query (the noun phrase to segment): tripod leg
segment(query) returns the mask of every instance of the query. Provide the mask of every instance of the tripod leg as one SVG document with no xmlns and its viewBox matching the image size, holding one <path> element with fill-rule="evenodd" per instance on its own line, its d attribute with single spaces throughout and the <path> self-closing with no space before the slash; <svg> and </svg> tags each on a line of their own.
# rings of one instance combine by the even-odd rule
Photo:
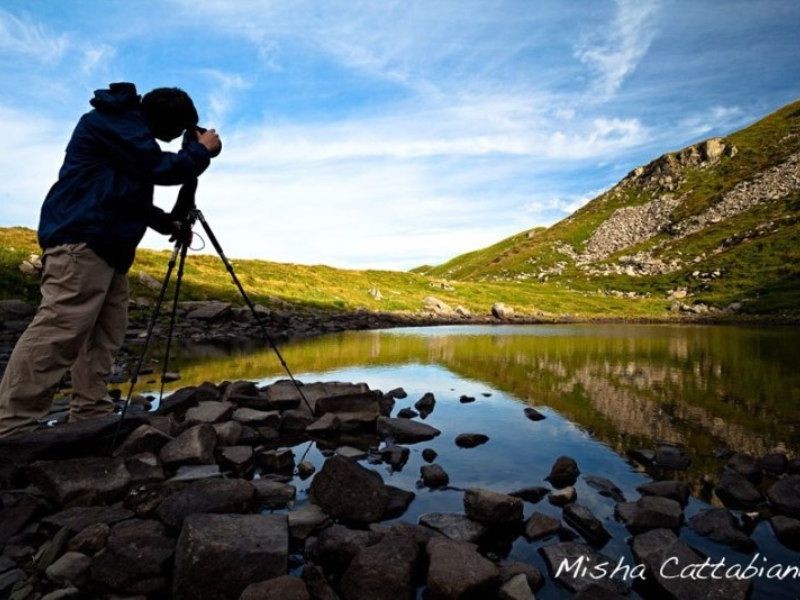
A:
<svg viewBox="0 0 800 600">
<path fill-rule="evenodd" d="M 254 305 L 244 289 L 236 275 L 232 265 L 224 253 L 216 237 L 201 212 L 197 208 L 194 212 L 197 218 L 200 222 L 210 241 L 223 262 L 232 279 L 259 326 L 265 339 L 267 340 L 306 406 L 313 417 L 314 411 L 300 386 L 294 377 L 278 348 L 268 331 L 260 316 L 256 310 Z"/>
<path fill-rule="evenodd" d="M 188 244 L 183 244 L 181 248 L 176 281 L 168 331 L 167 343 L 162 367 L 159 397 L 159 402 L 162 401 L 165 382 L 163 377 L 167 371 L 170 357 L 170 352 L 176 318 L 177 307 L 180 293 L 181 284 L 183 279 L 184 269 L 188 248 Z"/>
<path fill-rule="evenodd" d="M 138 377 L 143 365 L 157 319 L 159 315 L 173 269 L 174 269 L 181 244 L 176 242 L 168 264 L 168 268 L 164 277 L 157 301 L 148 324 L 145 340 L 134 370 L 131 377 L 130 384 L 128 392 L 121 416 L 112 441 L 112 448 L 116 446 L 116 442 L 128 409 Z"/>
</svg>

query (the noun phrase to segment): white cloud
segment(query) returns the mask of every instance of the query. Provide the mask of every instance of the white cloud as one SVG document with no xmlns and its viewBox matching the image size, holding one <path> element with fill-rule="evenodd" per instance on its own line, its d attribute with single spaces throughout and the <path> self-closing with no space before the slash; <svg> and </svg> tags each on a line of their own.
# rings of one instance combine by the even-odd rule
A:
<svg viewBox="0 0 800 600">
<path fill-rule="evenodd" d="M 28 17 L 18 17 L 5 10 L 0 9 L 0 51 L 11 53 L 34 59 L 40 62 L 52 62 L 57 61 L 63 56 L 69 45 L 68 35 L 62 34 L 55 34 L 42 25 L 33 21 Z"/>
<path fill-rule="evenodd" d="M 246 90 L 252 85 L 241 76 L 234 73 L 228 73 L 214 69 L 203 69 L 201 72 L 203 76 L 213 79 L 215 83 L 208 98 L 209 113 L 206 120 L 212 126 L 219 128 L 223 126 L 227 115 L 235 105 L 235 96 L 237 91 Z"/>
<path fill-rule="evenodd" d="M 634 70 L 646 53 L 656 33 L 654 19 L 659 7 L 657 2 L 630 0 L 616 0 L 616 14 L 610 26 L 604 24 L 600 30 L 591 33 L 586 40 L 576 46 L 574 55 L 591 69 L 596 78 L 593 84 L 592 94 L 599 94 L 601 99 L 607 99 L 617 92 L 625 80 Z"/>
<path fill-rule="evenodd" d="M 81 71 L 84 76 L 91 76 L 95 71 L 99 67 L 110 62 L 114 57 L 116 53 L 115 49 L 111 45 L 100 43 L 102 44 L 88 44 L 82 50 L 83 58 L 81 66 Z"/>
</svg>

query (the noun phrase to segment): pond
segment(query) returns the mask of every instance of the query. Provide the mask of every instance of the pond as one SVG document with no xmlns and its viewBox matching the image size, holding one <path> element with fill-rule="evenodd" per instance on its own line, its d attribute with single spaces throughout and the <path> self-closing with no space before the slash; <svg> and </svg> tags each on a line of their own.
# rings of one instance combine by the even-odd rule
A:
<svg viewBox="0 0 800 600">
<path fill-rule="evenodd" d="M 385 392 L 402 386 L 409 395 L 394 408 L 411 407 L 426 391 L 435 394 L 436 406 L 425 422 L 443 431 L 435 440 L 412 445 L 410 459 L 401 471 L 393 472 L 385 465 L 374 465 L 386 482 L 418 494 L 401 520 L 413 522 L 427 512 L 462 512 L 463 488 L 479 486 L 503 492 L 542 484 L 557 456 L 574 457 L 583 475 L 599 475 L 613 481 L 630 501 L 639 497 L 636 487 L 659 477 L 686 480 L 693 490 L 685 519 L 710 505 L 721 506 L 712 491 L 725 462 L 722 451 L 731 450 L 760 456 L 777 451 L 796 457 L 800 450 L 800 331 L 786 328 L 606 324 L 600 325 L 468 326 L 415 328 L 343 333 L 286 344 L 280 349 L 295 376 L 303 382 L 324 381 L 364 382 Z M 269 348 L 204 346 L 180 349 L 176 363 L 182 378 L 172 388 L 209 381 L 248 379 L 266 384 L 286 376 Z M 615 561 L 621 556 L 633 565 L 627 529 L 614 518 L 614 501 L 597 493 L 581 476 L 576 485 L 579 501 L 592 510 L 614 537 L 601 550 Z M 664 442 L 680 446 L 692 462 L 688 469 L 664 473 L 650 472 L 627 457 L 630 449 L 652 449 Z M 800 565 L 800 554 L 778 543 L 768 521 L 759 521 L 750 535 L 769 564 Z M 433 448 L 439 456 L 436 460 L 449 474 L 451 488 L 433 491 L 417 487 L 424 448 Z M 680 538 L 710 557 L 747 564 L 751 557 L 699 536 L 683 526 Z M 520 537 L 491 552 L 547 569 L 538 549 L 552 540 L 531 543 Z M 754 598 L 796 598 L 800 593 L 800 579 L 781 581 L 755 578 Z M 489 442 L 467 450 L 454 445 L 454 436 L 465 432 L 487 434 Z M 535 505 L 525 502 L 525 518 L 535 511 L 561 517 L 561 510 L 544 500 Z M 568 592 L 549 579 L 536 598 L 568 598 Z M 325 458 L 314 444 L 294 448 L 298 458 L 308 449 L 307 458 L 320 468 Z M 299 506 L 306 502 L 307 481 L 296 479 Z M 522 411 L 532 405 L 547 418 L 531 422 Z M 475 402 L 461 403 L 463 395 L 474 397 Z"/>
</svg>

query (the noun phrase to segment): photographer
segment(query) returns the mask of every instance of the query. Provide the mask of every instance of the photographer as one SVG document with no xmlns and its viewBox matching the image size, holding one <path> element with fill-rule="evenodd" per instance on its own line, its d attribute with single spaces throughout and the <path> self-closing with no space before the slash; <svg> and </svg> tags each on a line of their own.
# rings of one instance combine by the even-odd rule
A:
<svg viewBox="0 0 800 600">
<path fill-rule="evenodd" d="M 140 98 L 132 83 L 114 83 L 107 89 L 97 91 L 90 103 L 94 109 L 82 116 L 73 133 L 57 180 L 42 205 L 38 234 L 43 253 L 42 300 L 34 319 L 16 344 L 0 386 L 0 437 L 34 429 L 48 413 L 55 387 L 69 368 L 73 387 L 69 417 L 70 422 L 111 414 L 114 405 L 105 388 L 112 369 L 114 356 L 123 342 L 127 326 L 128 288 L 127 273 L 133 263 L 136 249 L 148 226 L 166 235 L 188 238 L 192 234 L 182 225 L 179 206 L 168 214 L 153 205 L 154 185 L 193 185 L 222 147 L 214 129 L 202 132 L 197 128 L 198 116 L 190 96 L 178 88 L 159 88 Z M 176 153 L 162 151 L 155 139 L 171 141 L 186 131 L 182 150 Z"/>
</svg>

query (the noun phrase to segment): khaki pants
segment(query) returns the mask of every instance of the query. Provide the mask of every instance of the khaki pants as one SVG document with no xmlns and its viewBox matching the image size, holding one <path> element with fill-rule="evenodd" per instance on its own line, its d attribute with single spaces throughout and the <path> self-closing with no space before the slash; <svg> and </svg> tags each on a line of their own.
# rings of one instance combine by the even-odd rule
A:
<svg viewBox="0 0 800 600">
<path fill-rule="evenodd" d="M 66 244 L 46 250 L 43 257 L 42 301 L 33 320 L 16 344 L 0 385 L 0 436 L 33 430 L 48 413 L 56 387 L 67 370 L 71 368 L 73 393 L 70 404 L 69 421 L 76 421 L 106 415 L 113 411 L 113 402 L 107 394 L 106 385 L 112 369 L 114 356 L 123 342 L 127 326 L 128 290 L 127 277 L 118 273 L 84 244 Z"/>
</svg>

